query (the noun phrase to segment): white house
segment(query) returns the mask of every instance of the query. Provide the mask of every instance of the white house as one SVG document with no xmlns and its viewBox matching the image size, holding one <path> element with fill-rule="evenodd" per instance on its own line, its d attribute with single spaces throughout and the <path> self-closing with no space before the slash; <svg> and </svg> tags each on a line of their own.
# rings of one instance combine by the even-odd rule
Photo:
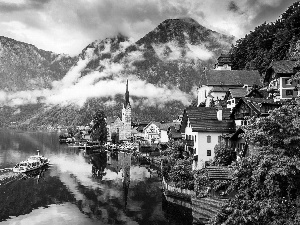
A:
<svg viewBox="0 0 300 225">
<path fill-rule="evenodd" d="M 203 85 L 198 88 L 198 106 L 204 103 L 206 107 L 209 107 L 212 100 L 216 101 L 219 100 L 224 100 L 226 93 L 231 89 L 242 88 L 246 86 L 250 88 L 255 85 L 260 86 L 261 82 L 260 80 L 260 76 L 258 71 L 236 70 L 209 70 L 205 71 L 205 75 L 206 79 Z"/>
<path fill-rule="evenodd" d="M 165 143 L 169 141 L 169 128 L 172 127 L 177 127 L 179 128 L 180 123 L 176 122 L 163 123 L 157 122 L 150 122 L 144 129 L 144 139 L 148 140 L 148 142 L 153 143 Z"/>
<path fill-rule="evenodd" d="M 197 169 L 201 168 L 205 166 L 205 162 L 213 159 L 215 155 L 214 150 L 215 146 L 219 143 L 221 143 L 222 136 L 230 133 L 234 133 L 235 131 L 234 121 L 230 119 L 230 109 L 225 109 L 219 108 L 219 109 L 207 107 L 189 107 L 184 110 L 183 119 L 181 126 L 181 132 L 184 133 L 185 138 L 186 148 L 188 150 L 194 155 L 193 169 Z"/>
<path fill-rule="evenodd" d="M 299 95 L 300 87 L 299 89 L 300 82 L 298 81 L 291 81 L 291 76 L 295 74 L 296 72 L 300 71 L 300 61 L 284 60 L 282 60 L 278 61 L 272 61 L 269 67 L 266 71 L 265 80 L 266 83 L 269 83 L 268 90 L 270 94 L 269 97 L 279 101 L 281 99 L 291 99 L 296 96 Z"/>
</svg>

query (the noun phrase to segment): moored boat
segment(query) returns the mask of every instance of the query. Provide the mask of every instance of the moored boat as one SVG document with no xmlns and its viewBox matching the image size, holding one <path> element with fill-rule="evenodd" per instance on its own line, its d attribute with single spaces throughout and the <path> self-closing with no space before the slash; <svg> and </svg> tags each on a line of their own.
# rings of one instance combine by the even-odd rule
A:
<svg viewBox="0 0 300 225">
<path fill-rule="evenodd" d="M 40 155 L 38 149 L 38 154 L 36 155 L 31 156 L 25 161 L 23 161 L 17 164 L 13 167 L 13 172 L 20 173 L 24 173 L 38 169 L 44 166 L 49 165 L 50 161 L 49 159 L 45 157 Z"/>
</svg>

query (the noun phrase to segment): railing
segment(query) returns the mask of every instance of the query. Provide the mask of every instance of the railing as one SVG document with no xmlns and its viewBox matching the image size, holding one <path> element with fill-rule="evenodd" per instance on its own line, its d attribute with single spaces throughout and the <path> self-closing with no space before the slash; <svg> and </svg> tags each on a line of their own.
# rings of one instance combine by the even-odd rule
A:
<svg viewBox="0 0 300 225">
<path fill-rule="evenodd" d="M 194 146 L 194 140 L 183 140 L 183 143 L 188 146 Z"/>
</svg>

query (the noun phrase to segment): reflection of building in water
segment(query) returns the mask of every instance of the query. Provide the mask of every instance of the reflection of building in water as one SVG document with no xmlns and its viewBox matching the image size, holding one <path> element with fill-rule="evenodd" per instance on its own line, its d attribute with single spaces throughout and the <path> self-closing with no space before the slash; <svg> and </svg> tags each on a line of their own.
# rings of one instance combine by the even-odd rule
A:
<svg viewBox="0 0 300 225">
<path fill-rule="evenodd" d="M 112 171 L 118 173 L 121 171 L 122 175 L 123 190 L 124 198 L 124 206 L 126 210 L 127 204 L 129 190 L 130 178 L 131 157 L 131 154 L 129 153 L 125 153 L 119 152 L 117 156 L 118 157 L 113 157 L 111 154 L 107 156 L 108 162 L 110 163 L 107 163 L 107 168 Z"/>
<path fill-rule="evenodd" d="M 130 174 L 131 158 L 131 154 L 127 153 L 123 153 L 123 156 L 118 160 L 121 160 L 122 164 L 122 170 L 123 184 L 124 202 L 125 205 L 124 206 L 126 210 L 127 204 L 128 196 L 130 180 Z"/>
</svg>

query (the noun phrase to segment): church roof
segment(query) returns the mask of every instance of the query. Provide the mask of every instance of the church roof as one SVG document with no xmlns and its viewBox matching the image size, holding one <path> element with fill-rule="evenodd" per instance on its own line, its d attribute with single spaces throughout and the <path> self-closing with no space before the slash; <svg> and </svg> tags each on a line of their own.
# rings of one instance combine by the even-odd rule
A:
<svg viewBox="0 0 300 225">
<path fill-rule="evenodd" d="M 249 70 L 251 71 L 245 70 L 209 70 L 207 71 L 206 72 L 206 82 L 205 84 L 209 86 L 221 86 L 225 85 L 230 86 L 242 86 L 245 84 L 252 86 L 253 84 L 259 85 L 261 84 L 259 71 L 253 70 Z"/>
</svg>

